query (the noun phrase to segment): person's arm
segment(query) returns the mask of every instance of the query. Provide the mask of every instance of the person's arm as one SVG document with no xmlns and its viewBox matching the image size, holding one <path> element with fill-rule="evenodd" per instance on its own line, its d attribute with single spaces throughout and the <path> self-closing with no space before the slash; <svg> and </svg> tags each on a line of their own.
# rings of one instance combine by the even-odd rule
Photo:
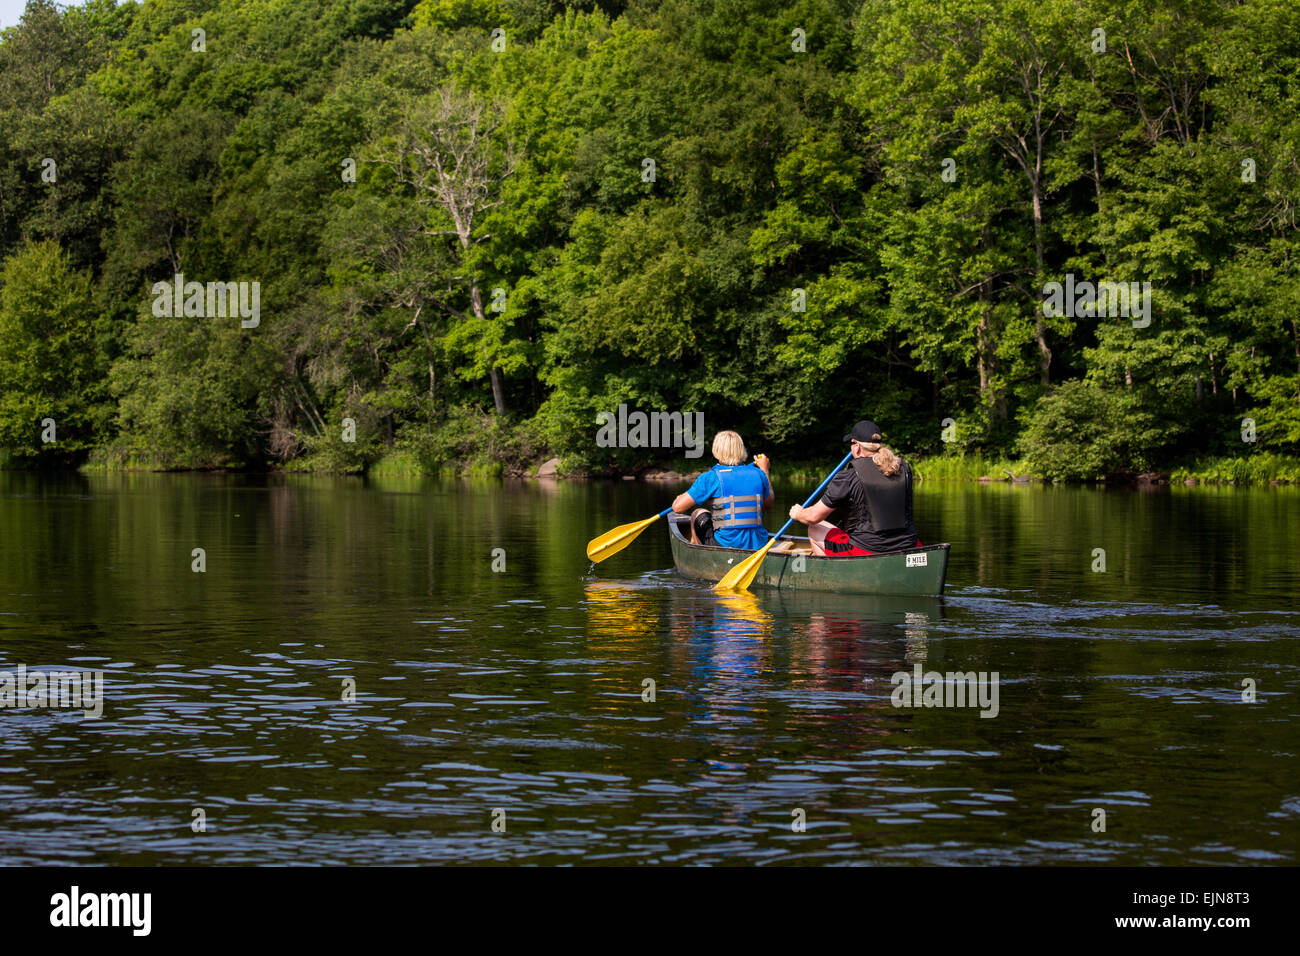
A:
<svg viewBox="0 0 1300 956">
<path fill-rule="evenodd" d="M 799 505 L 792 506 L 788 515 L 793 519 L 808 525 L 814 525 L 826 519 L 834 511 L 847 500 L 849 483 L 848 476 L 850 469 L 846 468 L 834 476 L 821 499 L 810 507 L 806 508 Z"/>
<path fill-rule="evenodd" d="M 829 516 L 834 510 L 822 500 L 807 508 L 796 504 L 791 507 L 789 517 L 806 525 L 817 524 Z"/>
<path fill-rule="evenodd" d="M 716 492 L 711 471 L 706 471 L 697 478 L 688 489 L 674 500 L 672 507 L 673 511 L 679 514 L 688 513 L 692 509 L 697 507 L 697 503 L 709 500 Z"/>
<path fill-rule="evenodd" d="M 769 509 L 774 502 L 774 493 L 771 486 L 770 479 L 770 460 L 766 455 L 760 454 L 755 457 L 754 462 L 762 471 L 766 479 L 766 496 L 763 502 L 763 506 L 764 510 Z"/>
</svg>

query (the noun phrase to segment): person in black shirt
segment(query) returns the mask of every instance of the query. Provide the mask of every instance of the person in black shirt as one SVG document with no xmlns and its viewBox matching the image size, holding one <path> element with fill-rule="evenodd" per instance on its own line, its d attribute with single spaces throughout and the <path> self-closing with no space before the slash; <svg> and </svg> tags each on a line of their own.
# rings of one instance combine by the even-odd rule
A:
<svg viewBox="0 0 1300 956">
<path fill-rule="evenodd" d="M 880 429 L 873 421 L 860 421 L 843 440 L 851 442 L 852 460 L 834 476 L 821 500 L 809 508 L 794 505 L 789 517 L 807 525 L 814 553 L 831 556 L 849 556 L 909 550 L 921 546 L 912 518 L 912 474 L 909 465 L 881 443 Z M 842 509 L 837 525 L 830 524 L 826 519 L 837 509 Z"/>
</svg>

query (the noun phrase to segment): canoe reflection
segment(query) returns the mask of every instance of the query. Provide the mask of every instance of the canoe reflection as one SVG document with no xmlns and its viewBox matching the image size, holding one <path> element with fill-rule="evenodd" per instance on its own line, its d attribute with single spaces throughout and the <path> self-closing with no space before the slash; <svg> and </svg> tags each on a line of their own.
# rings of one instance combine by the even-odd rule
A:
<svg viewBox="0 0 1300 956">
<path fill-rule="evenodd" d="M 943 619 L 943 598 L 844 596 L 790 593 L 778 597 L 781 616 L 790 622 L 792 633 L 792 656 L 809 664 L 820 664 L 821 677 L 825 678 L 887 671 L 886 679 L 903 664 L 927 659 L 931 625 Z M 899 636 L 905 640 L 901 657 L 897 643 Z"/>
<path fill-rule="evenodd" d="M 892 675 L 931 658 L 935 627 L 944 617 L 942 598 L 848 596 L 810 592 L 717 592 L 707 587 L 656 581 L 600 581 L 586 584 L 588 639 L 593 650 L 620 657 L 626 654 L 655 658 L 658 684 L 686 703 L 685 716 L 712 752 L 703 761 L 711 766 L 745 763 L 742 753 L 753 743 L 734 736 L 736 728 L 753 727 L 776 736 L 834 733 L 817 744 L 837 750 L 902 731 L 913 717 L 891 705 Z"/>
</svg>

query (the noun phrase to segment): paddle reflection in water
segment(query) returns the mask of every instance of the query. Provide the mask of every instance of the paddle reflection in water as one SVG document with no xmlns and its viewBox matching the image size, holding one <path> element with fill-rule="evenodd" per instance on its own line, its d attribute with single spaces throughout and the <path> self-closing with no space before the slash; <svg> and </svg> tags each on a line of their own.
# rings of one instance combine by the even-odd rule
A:
<svg viewBox="0 0 1300 956">
<path fill-rule="evenodd" d="M 631 586 L 627 583 L 614 581 L 599 581 L 586 584 L 587 636 L 593 649 L 604 650 L 612 649 L 630 637 L 644 637 L 657 633 L 660 621 L 659 602 L 652 590 Z"/>
<path fill-rule="evenodd" d="M 608 659 L 615 667 L 602 667 L 592 675 L 597 710 L 631 716 L 636 710 L 645 677 L 658 681 L 656 674 L 627 675 L 624 666 L 627 662 L 642 659 L 651 652 L 661 630 L 661 603 L 655 589 L 635 586 L 632 582 L 596 581 L 585 584 L 586 635 L 590 657 Z"/>
</svg>

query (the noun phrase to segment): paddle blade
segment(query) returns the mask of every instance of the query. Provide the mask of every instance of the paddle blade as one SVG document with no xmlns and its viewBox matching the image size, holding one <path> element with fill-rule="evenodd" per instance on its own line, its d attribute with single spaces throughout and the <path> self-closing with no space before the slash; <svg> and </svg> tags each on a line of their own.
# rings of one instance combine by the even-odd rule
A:
<svg viewBox="0 0 1300 956">
<path fill-rule="evenodd" d="M 714 586 L 714 590 L 746 590 L 753 581 L 762 562 L 776 540 L 772 537 L 764 547 L 737 564 Z"/>
<path fill-rule="evenodd" d="M 617 527 L 588 542 L 587 555 L 592 562 L 600 562 L 621 551 L 647 527 L 658 519 L 659 514 L 649 518 Z"/>
</svg>

